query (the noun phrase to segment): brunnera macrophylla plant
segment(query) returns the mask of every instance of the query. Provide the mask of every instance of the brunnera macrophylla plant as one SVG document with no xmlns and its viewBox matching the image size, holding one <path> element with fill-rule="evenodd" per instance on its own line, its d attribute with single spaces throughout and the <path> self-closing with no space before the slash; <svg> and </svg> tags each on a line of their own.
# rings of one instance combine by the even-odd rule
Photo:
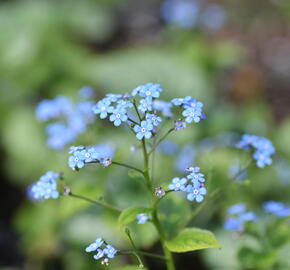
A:
<svg viewBox="0 0 290 270">
<path fill-rule="evenodd" d="M 194 164 L 184 170 L 183 175 L 173 176 L 171 180 L 155 187 L 152 179 L 151 159 L 157 148 L 168 136 L 199 122 L 205 119 L 205 115 L 203 111 L 203 103 L 189 96 L 182 98 L 175 98 L 169 102 L 159 99 L 163 90 L 159 84 L 147 83 L 136 88 L 129 94 L 108 94 L 96 103 L 87 100 L 93 96 L 92 89 L 88 87 L 81 89 L 81 102 L 73 103 L 70 99 L 60 96 L 53 100 L 46 100 L 41 102 L 36 109 L 37 118 L 41 121 L 55 121 L 47 125 L 48 146 L 57 149 L 61 149 L 76 139 L 78 134 L 85 132 L 88 125 L 93 123 L 96 118 L 110 122 L 117 128 L 122 126 L 130 132 L 140 145 L 142 150 L 143 164 L 138 167 L 114 159 L 114 149 L 105 144 L 71 146 L 68 153 L 68 166 L 74 171 L 84 170 L 89 164 L 95 164 L 109 170 L 111 166 L 121 166 L 140 175 L 147 189 L 147 197 L 150 207 L 138 206 L 133 206 L 127 209 L 121 209 L 102 200 L 94 200 L 75 193 L 68 187 L 64 185 L 62 174 L 49 171 L 29 188 L 30 197 L 36 200 L 55 199 L 61 196 L 69 196 L 87 201 L 119 213 L 118 225 L 124 228 L 132 247 L 132 250 L 120 250 L 108 243 L 100 236 L 84 250 L 89 253 L 93 253 L 94 260 L 100 260 L 102 264 L 108 265 L 111 259 L 121 255 L 134 255 L 138 261 L 140 269 L 145 267 L 141 257 L 147 256 L 163 260 L 168 270 L 176 269 L 172 254 L 210 248 L 220 248 L 219 243 L 212 232 L 197 228 L 187 227 L 191 221 L 203 208 L 207 202 L 215 197 L 222 188 L 207 195 L 206 176 L 200 168 Z M 183 193 L 189 203 L 198 205 L 188 218 L 187 222 L 180 227 L 178 233 L 170 239 L 162 225 L 162 219 L 158 207 L 161 200 L 173 192 Z M 156 230 L 163 250 L 163 254 L 153 254 L 138 250 L 130 231 L 126 226 L 133 222 L 139 224 L 152 223 Z M 237 147 L 250 151 L 254 149 L 254 158 L 259 167 L 264 167 L 272 162 L 271 156 L 276 151 L 268 139 L 256 136 L 244 135 Z M 249 164 L 242 168 L 230 179 L 227 185 L 233 183 L 247 168 Z M 243 223 L 231 219 L 226 227 L 231 229 L 234 225 L 239 229 L 243 227 Z M 242 219 L 244 223 L 255 219 L 253 214 L 245 212 Z M 161 130 L 160 125 L 168 120 L 170 126 L 167 131 Z M 240 213 L 240 209 L 231 211 L 232 214 Z"/>
</svg>

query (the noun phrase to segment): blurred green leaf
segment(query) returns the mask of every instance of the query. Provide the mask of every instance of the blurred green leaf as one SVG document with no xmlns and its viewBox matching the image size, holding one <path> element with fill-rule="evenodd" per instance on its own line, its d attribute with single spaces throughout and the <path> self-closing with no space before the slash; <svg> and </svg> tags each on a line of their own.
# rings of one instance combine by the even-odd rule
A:
<svg viewBox="0 0 290 270">
<path fill-rule="evenodd" d="M 209 231 L 200 229 L 198 228 L 187 228 L 183 230 L 176 236 L 176 237 L 166 242 L 166 246 L 168 247 L 170 251 L 175 252 L 185 252 L 203 249 L 212 248 L 219 248 L 221 247 L 217 240 L 216 239 L 213 233 Z"/>
<path fill-rule="evenodd" d="M 276 263 L 277 259 L 277 251 L 259 252 L 249 247 L 244 247 L 238 252 L 238 257 L 243 267 L 247 269 L 272 269 L 272 266 Z"/>
</svg>

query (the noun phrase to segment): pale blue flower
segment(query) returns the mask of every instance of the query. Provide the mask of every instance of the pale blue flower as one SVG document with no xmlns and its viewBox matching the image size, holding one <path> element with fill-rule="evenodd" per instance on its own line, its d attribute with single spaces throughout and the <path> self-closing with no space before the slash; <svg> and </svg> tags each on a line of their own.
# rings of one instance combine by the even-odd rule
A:
<svg viewBox="0 0 290 270">
<path fill-rule="evenodd" d="M 185 186 L 187 182 L 187 179 L 186 178 L 182 178 L 176 177 L 172 179 L 172 183 L 168 185 L 168 187 L 170 190 L 179 191 L 184 191 L 186 190 L 186 186 Z"/>
<path fill-rule="evenodd" d="M 143 138 L 150 139 L 152 137 L 152 133 L 153 127 L 152 123 L 145 120 L 143 122 L 142 120 L 140 127 L 139 125 L 135 125 L 134 127 L 134 131 L 136 134 L 137 139 L 142 140 Z"/>
<path fill-rule="evenodd" d="M 110 113 L 112 113 L 113 109 L 113 107 L 109 105 L 111 105 L 111 101 L 109 99 L 105 98 L 96 103 L 98 104 L 96 104 L 92 109 L 95 114 L 99 114 L 101 119 L 105 119 L 108 115 Z"/>
<path fill-rule="evenodd" d="M 162 122 L 162 118 L 158 116 L 155 114 L 148 114 L 150 113 L 146 114 L 146 120 L 152 123 L 154 127 L 155 126 L 160 126 L 158 125 Z"/>
<path fill-rule="evenodd" d="M 150 218 L 147 214 L 143 213 L 139 213 L 141 214 L 137 214 L 136 219 L 137 217 L 137 223 L 140 224 L 145 224 Z"/>
<path fill-rule="evenodd" d="M 152 111 L 153 107 L 152 109 L 153 102 L 152 104 L 152 100 L 148 99 L 141 99 L 138 108 L 142 113 L 144 113 L 148 111 Z"/>
<path fill-rule="evenodd" d="M 121 122 L 126 122 L 128 120 L 128 116 L 127 115 L 126 110 L 118 108 L 114 109 L 116 110 L 113 110 L 112 114 L 110 116 L 109 120 L 114 123 L 115 126 L 119 126 L 123 123 Z"/>
</svg>

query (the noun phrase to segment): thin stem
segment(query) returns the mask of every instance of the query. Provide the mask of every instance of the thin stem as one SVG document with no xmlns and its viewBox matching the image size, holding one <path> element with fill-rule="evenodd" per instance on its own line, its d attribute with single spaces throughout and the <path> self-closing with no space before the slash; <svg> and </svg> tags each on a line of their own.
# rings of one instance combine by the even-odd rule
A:
<svg viewBox="0 0 290 270">
<path fill-rule="evenodd" d="M 144 175 L 146 182 L 149 194 L 151 200 L 152 210 L 152 221 L 158 233 L 163 250 L 166 260 L 166 264 L 167 270 L 175 270 L 174 262 L 173 257 L 169 249 L 167 248 L 166 243 L 166 237 L 158 217 L 158 211 L 157 207 L 153 193 L 153 189 L 152 184 L 150 177 L 149 166 L 149 155 L 147 151 L 145 140 L 143 137 L 142 144 L 144 159 Z"/>
<path fill-rule="evenodd" d="M 130 233 L 130 231 L 127 227 L 125 231 L 128 237 L 130 242 L 133 249 L 133 250 L 132 254 L 135 255 L 139 263 L 139 267 L 142 268 L 144 268 L 144 263 L 142 261 L 140 253 L 136 247 Z"/>
<path fill-rule="evenodd" d="M 91 199 L 81 195 L 73 194 L 75 193 L 70 192 L 68 195 L 72 197 L 80 199 L 91 203 L 111 210 L 119 213 L 123 211 L 122 210 L 105 202 L 98 200 Z"/>
<path fill-rule="evenodd" d="M 149 152 L 148 155 L 149 156 L 153 153 L 158 146 L 169 134 L 175 130 L 175 128 L 172 128 L 168 130 L 167 133 L 164 134 L 153 146 Z"/>
<path fill-rule="evenodd" d="M 133 103 L 133 105 L 134 107 L 140 122 L 142 121 L 142 119 L 140 115 L 139 111 L 136 104 L 136 100 L 134 98 Z"/>
<path fill-rule="evenodd" d="M 139 123 L 138 123 L 132 119 L 130 118 L 128 118 L 129 121 L 137 125 L 139 125 Z"/>
<path fill-rule="evenodd" d="M 161 255 L 157 255 L 155 254 L 142 251 L 138 251 L 138 253 L 145 256 L 154 258 L 166 261 L 166 258 L 165 257 Z M 122 251 L 119 253 L 124 254 L 133 254 L 134 256 L 133 252 L 134 254 L 134 251 L 130 251 L 131 250 L 127 251 Z"/>
<path fill-rule="evenodd" d="M 142 170 L 130 165 L 124 163 L 113 161 L 112 160 L 112 164 L 117 165 L 131 169 L 136 171 L 142 174 L 143 176 L 144 174 Z"/>
</svg>

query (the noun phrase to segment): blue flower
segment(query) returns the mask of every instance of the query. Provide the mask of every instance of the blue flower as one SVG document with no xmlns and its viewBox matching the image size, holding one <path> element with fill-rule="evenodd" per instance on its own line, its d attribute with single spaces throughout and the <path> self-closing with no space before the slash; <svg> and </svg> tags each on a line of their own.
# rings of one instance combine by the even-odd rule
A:
<svg viewBox="0 0 290 270">
<path fill-rule="evenodd" d="M 109 166 L 112 162 L 112 158 L 114 154 L 114 150 L 110 146 L 106 145 L 98 145 L 96 146 L 73 146 L 71 147 L 69 153 L 73 155 L 71 156 L 70 156 L 68 161 L 69 167 L 73 169 L 74 170 L 82 168 L 86 165 L 84 164 L 93 163 L 100 163 L 105 167 Z"/>
<path fill-rule="evenodd" d="M 251 211 L 247 211 L 245 204 L 241 203 L 238 203 L 228 208 L 227 213 L 227 218 L 224 224 L 224 228 L 232 232 L 240 232 L 244 231 L 246 223 L 256 221 L 257 219 L 256 215 Z"/>
<path fill-rule="evenodd" d="M 186 192 L 188 192 L 187 199 L 191 201 L 195 200 L 197 202 L 202 202 L 204 199 L 204 195 L 206 195 L 207 191 L 203 184 L 202 184 L 198 182 L 194 182 L 194 183 L 187 186 L 186 188 Z"/>
<path fill-rule="evenodd" d="M 144 85 L 141 85 L 137 87 L 132 91 L 132 95 L 135 96 L 138 94 L 140 95 L 138 96 L 148 99 L 159 98 L 161 92 L 163 92 L 163 89 L 159 87 L 161 86 L 158 84 L 148 83 Z"/>
<path fill-rule="evenodd" d="M 269 202 L 265 202 L 263 206 L 265 211 L 265 212 L 274 214 L 276 216 L 280 218 L 289 217 L 290 215 L 290 207 L 283 204 L 284 203 L 273 201 L 267 201 Z"/>
<path fill-rule="evenodd" d="M 150 139 L 152 136 L 153 125 L 149 122 L 145 120 L 141 122 L 141 126 L 137 125 L 134 126 L 134 131 L 136 134 L 137 139 L 142 140 L 143 138 Z"/>
<path fill-rule="evenodd" d="M 114 123 L 115 126 L 120 126 L 122 122 L 126 122 L 128 118 L 126 111 L 127 110 L 116 108 L 112 113 L 110 116 L 109 120 Z"/>
<path fill-rule="evenodd" d="M 110 94 L 106 94 L 106 99 L 110 101 L 111 102 L 116 102 L 122 98 L 122 95 L 120 94 L 116 94 L 108 93 Z"/>
<path fill-rule="evenodd" d="M 93 97 L 94 95 L 94 89 L 90 86 L 85 86 L 83 87 L 79 90 L 79 94 L 82 98 L 89 99 Z"/>
<path fill-rule="evenodd" d="M 102 238 L 98 238 L 84 250 L 87 252 L 90 252 L 95 251 L 103 245 L 104 241 Z"/>
<path fill-rule="evenodd" d="M 137 214 L 136 219 L 137 217 L 137 223 L 140 224 L 145 224 L 150 218 L 147 214 L 143 213 L 139 213 L 141 214 Z"/>
<path fill-rule="evenodd" d="M 186 178 L 182 178 L 176 177 L 172 179 L 172 183 L 168 185 L 168 187 L 170 190 L 179 191 L 185 191 L 186 188 L 185 185 L 187 183 L 187 179 Z"/>
<path fill-rule="evenodd" d="M 104 250 L 100 249 L 97 249 L 97 254 L 92 257 L 96 260 L 98 260 L 104 257 L 105 255 Z"/>
<path fill-rule="evenodd" d="M 57 189 L 57 181 L 60 177 L 61 176 L 57 173 L 50 171 L 48 171 L 45 175 L 41 176 L 39 180 L 34 184 L 31 186 L 28 192 L 32 199 L 39 200 L 47 199 L 51 198 L 55 199 L 59 197 L 59 193 Z"/>
<path fill-rule="evenodd" d="M 97 102 L 97 103 L 93 108 L 93 112 L 96 114 L 100 114 L 100 118 L 103 119 L 104 119 L 109 115 L 107 114 L 112 113 L 113 109 L 113 108 L 111 105 L 110 107 L 111 103 L 110 99 L 106 98 L 105 98 Z"/>
<path fill-rule="evenodd" d="M 141 99 L 138 108 L 142 113 L 144 113 L 148 111 L 152 111 L 152 104 L 153 106 L 152 100 L 148 99 Z"/>
<path fill-rule="evenodd" d="M 197 22 L 200 8 L 199 5 L 199 1 L 191 0 L 165 0 L 162 6 L 161 13 L 161 14 L 163 18 L 166 22 L 174 24 L 180 27 L 181 28 L 190 28 L 194 27 Z"/>
<path fill-rule="evenodd" d="M 72 111 L 72 107 L 71 100 L 68 98 L 64 96 L 57 96 L 56 98 L 51 100 L 47 100 L 47 99 L 40 102 L 36 108 L 36 118 L 40 121 L 42 122 L 56 118 L 69 113 Z"/>
<path fill-rule="evenodd" d="M 187 123 L 191 123 L 193 120 L 196 123 L 200 122 L 202 115 L 202 106 L 200 105 L 195 106 L 197 107 L 187 107 L 182 113 L 183 116 L 186 117 L 185 120 Z"/>
<path fill-rule="evenodd" d="M 86 159 L 84 155 L 85 154 L 85 150 L 81 150 L 83 151 L 75 151 L 72 156 L 69 157 L 68 164 L 70 168 L 74 170 L 77 169 L 83 168 L 85 165 L 85 159 Z"/>
<path fill-rule="evenodd" d="M 257 166 L 261 168 L 263 168 L 267 165 L 271 165 L 272 164 L 272 160 L 271 155 L 275 153 L 275 149 L 271 141 L 266 138 L 262 137 L 255 136 L 247 134 L 243 134 L 241 141 L 236 145 L 237 148 L 241 148 L 246 150 L 249 151 L 252 146 L 255 150 L 253 157 L 256 161 Z"/>
<path fill-rule="evenodd" d="M 126 99 L 121 99 L 123 100 L 119 100 L 117 103 L 117 108 L 120 109 L 124 109 L 133 108 L 133 104 L 130 100 Z"/>
<path fill-rule="evenodd" d="M 153 102 L 153 106 L 154 110 L 161 111 L 163 116 L 166 117 L 170 118 L 173 117 L 173 113 L 171 112 L 172 104 L 169 102 L 168 102 L 161 100 L 154 100 Z"/>
<path fill-rule="evenodd" d="M 154 127 L 155 126 L 160 126 L 158 125 L 162 122 L 162 118 L 154 114 L 148 114 L 150 113 L 146 114 L 146 119 L 147 121 L 152 123 Z"/>
<path fill-rule="evenodd" d="M 67 144 L 75 140 L 76 136 L 76 132 L 65 125 L 61 123 L 57 122 L 47 125 L 46 130 L 47 136 L 48 134 L 47 145 L 50 147 L 57 150 L 61 149 Z"/>
<path fill-rule="evenodd" d="M 205 182 L 204 174 L 200 173 L 200 168 L 198 167 L 190 167 L 188 168 L 187 169 L 188 172 L 189 170 L 190 174 L 186 176 L 188 177 L 186 178 L 191 179 L 192 183 L 200 182 L 201 183 Z"/>
<path fill-rule="evenodd" d="M 178 119 L 180 120 L 175 121 L 174 126 L 176 131 L 181 130 L 185 128 L 186 128 L 186 124 L 182 119 Z"/>
<path fill-rule="evenodd" d="M 107 245 L 105 249 L 103 250 L 107 257 L 111 259 L 114 258 L 117 252 L 117 250 L 111 245 Z"/>
</svg>

